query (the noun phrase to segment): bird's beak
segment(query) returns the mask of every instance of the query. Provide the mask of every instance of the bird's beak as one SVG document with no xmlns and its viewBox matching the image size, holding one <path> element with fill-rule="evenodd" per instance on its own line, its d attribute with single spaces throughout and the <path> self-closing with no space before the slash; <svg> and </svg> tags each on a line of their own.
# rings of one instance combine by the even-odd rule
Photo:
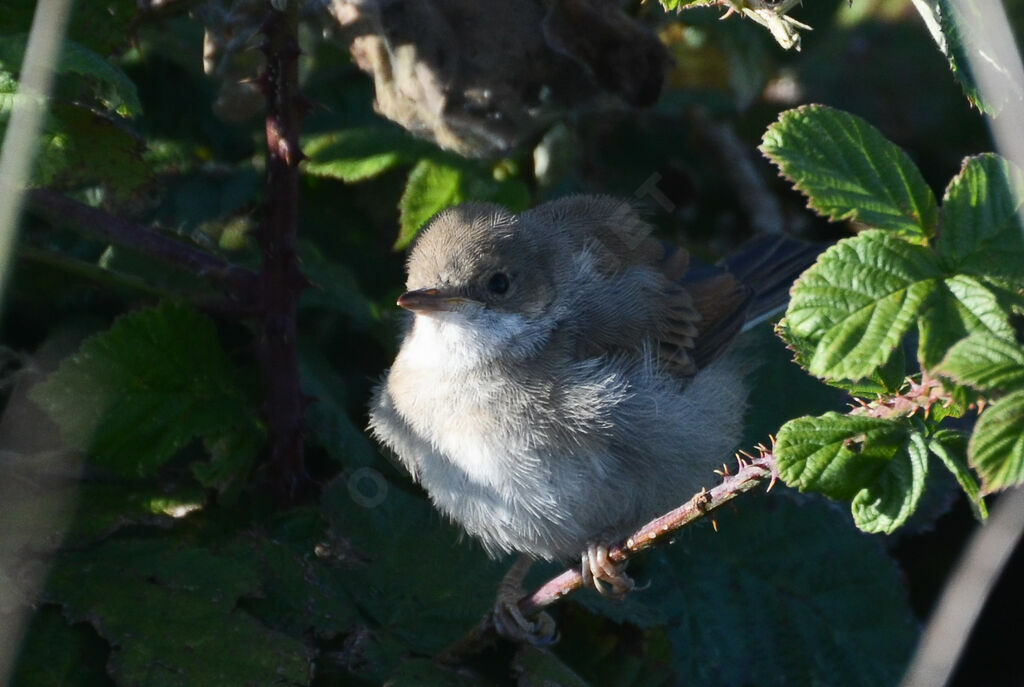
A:
<svg viewBox="0 0 1024 687">
<path fill-rule="evenodd" d="M 417 313 L 424 313 L 442 311 L 454 311 L 470 302 L 469 299 L 444 295 L 434 288 L 409 291 L 402 294 L 397 300 L 397 305 L 401 307 Z"/>
</svg>

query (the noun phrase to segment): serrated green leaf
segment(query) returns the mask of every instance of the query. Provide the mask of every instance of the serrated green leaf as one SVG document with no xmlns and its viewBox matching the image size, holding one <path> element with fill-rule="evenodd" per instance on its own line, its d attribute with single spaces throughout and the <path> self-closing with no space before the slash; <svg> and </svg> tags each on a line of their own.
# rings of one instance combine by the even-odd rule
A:
<svg viewBox="0 0 1024 687">
<path fill-rule="evenodd" d="M 31 391 L 31 398 L 57 422 L 67 442 L 86 451 L 91 460 L 126 474 L 149 475 L 194 439 L 216 437 L 253 424 L 254 413 L 219 342 L 213 322 L 188 307 L 166 303 L 120 317 L 110 329 L 84 341 L 76 354 L 65 360 L 55 372 Z"/>
<path fill-rule="evenodd" d="M 874 228 L 884 229 L 915 238 L 928 237 L 934 233 L 938 217 L 936 200 L 917 167 L 903 151 L 883 137 L 879 131 L 859 117 L 824 106 L 810 105 L 786 111 L 766 130 L 760 149 L 802 193 L 808 196 L 810 207 L 831 220 L 853 220 Z"/>
<path fill-rule="evenodd" d="M 985 392 L 1000 392 L 1013 391 L 1024 388 L 1024 350 L 1013 341 L 987 334 L 975 334 L 960 341 L 950 349 L 935 371 L 939 374 L 953 379 L 960 383 Z"/>
<path fill-rule="evenodd" d="M 780 478 L 787 484 L 803 491 L 816 491 L 835 499 L 852 500 L 862 489 L 867 489 L 880 478 L 908 440 L 908 429 L 905 423 L 864 416 L 853 416 L 830 412 L 820 417 L 804 417 L 791 420 L 780 429 L 775 448 Z"/>
<path fill-rule="evenodd" d="M 347 183 L 354 183 L 375 177 L 399 165 L 412 163 L 432 148 L 428 144 L 418 141 L 402 131 L 377 127 L 365 127 L 320 134 L 305 139 L 302 146 L 307 159 L 301 168 L 308 174 L 338 179 Z"/>
<path fill-rule="evenodd" d="M 135 85 L 127 75 L 118 67 L 87 47 L 70 40 L 65 40 L 62 44 L 62 49 L 60 57 L 55 68 L 56 74 L 70 74 L 93 83 L 96 96 L 106 109 L 124 116 L 134 116 L 141 113 L 142 107 Z M 0 36 L 0 71 L 19 73 L 27 39 L 27 34 Z"/>
<path fill-rule="evenodd" d="M 1024 276 L 1024 226 L 1021 221 L 1021 211 L 1024 204 L 1024 174 L 1013 164 L 995 154 L 986 154 L 966 159 L 960 171 L 947 186 L 940 215 L 941 229 L 935 243 L 946 270 L 981 276 L 990 276 L 1018 279 Z"/>
<path fill-rule="evenodd" d="M 1019 390 L 998 400 L 983 411 L 979 417 L 968 445 L 969 461 L 981 477 L 983 494 L 991 493 L 1024 483 L 1024 390 Z"/>
<path fill-rule="evenodd" d="M 91 623 L 116 649 L 111 654 L 107 669 L 120 683 L 164 687 L 188 687 L 201 684 L 308 684 L 311 674 L 310 656 L 302 642 L 272 631 L 236 607 L 239 597 L 257 592 L 260 581 L 251 569 L 225 556 L 200 548 L 184 548 L 167 539 L 116 539 L 90 550 L 62 554 L 53 570 L 46 593 L 49 599 L 64 606 L 69 619 Z"/>
<path fill-rule="evenodd" d="M 1011 339 L 1015 333 L 1010 323 L 1007 310 L 999 301 L 997 294 L 985 283 L 976 278 L 966 275 L 955 275 L 940 282 L 923 308 L 918 319 L 919 340 L 918 355 L 922 367 L 930 369 L 939 363 L 953 344 L 970 334 L 987 333 Z"/>
<path fill-rule="evenodd" d="M 893 458 L 872 485 L 860 491 L 852 500 L 851 509 L 858 528 L 865 532 L 890 534 L 903 524 L 916 508 L 924 491 L 928 468 L 928 450 L 924 439 L 918 432 L 911 432 L 907 443 Z"/>
<path fill-rule="evenodd" d="M 399 203 L 400 213 L 400 232 L 395 244 L 395 249 L 402 249 L 408 246 L 421 227 L 440 210 L 463 201 L 464 197 L 462 190 L 463 171 L 455 166 L 441 163 L 426 158 L 419 161 L 411 171 L 404 191 Z"/>
<path fill-rule="evenodd" d="M 940 429 L 929 439 L 928 448 L 946 467 L 954 476 L 966 495 L 972 510 L 977 519 L 983 521 L 988 518 L 987 508 L 979 487 L 978 483 L 968 465 L 967 458 L 967 437 L 957 431 L 946 429 Z"/>
<path fill-rule="evenodd" d="M 1024 84 L 1016 78 L 1018 73 L 1013 67 L 1019 60 L 1011 41 L 1003 46 L 999 41 L 978 45 L 979 36 L 993 33 L 992 27 L 985 27 L 985 18 L 999 15 L 979 11 L 976 0 L 953 1 L 949 0 L 934 0 L 930 2 L 915 2 L 914 6 L 922 16 L 934 39 L 949 61 L 953 73 L 971 104 L 984 113 L 997 116 L 1009 102 L 1024 100 Z M 1000 84 L 1000 88 L 982 94 L 975 69 L 980 66 L 986 72 L 984 80 Z M 972 52 L 979 58 L 972 62 L 968 57 Z"/>
<path fill-rule="evenodd" d="M 786 342 L 799 347 L 811 373 L 823 378 L 856 380 L 870 376 L 886 363 L 916 319 L 920 308 L 936 287 L 940 273 L 928 248 L 908 243 L 882 230 L 871 230 L 841 241 L 822 254 L 817 261 L 794 285 L 782 332 L 793 334 Z"/>
<path fill-rule="evenodd" d="M 686 527 L 665 550 L 666 556 L 646 572 L 652 589 L 637 593 L 667 612 L 676 669 L 676 684 L 705 684 L 720 687 L 818 685 L 833 687 L 873 687 L 897 684 L 915 643 L 917 622 L 907 603 L 900 572 L 874 539 L 862 535 L 849 525 L 848 517 L 826 504 L 751 494 L 745 495 L 741 507 L 716 512 L 717 533 L 710 526 Z"/>
</svg>

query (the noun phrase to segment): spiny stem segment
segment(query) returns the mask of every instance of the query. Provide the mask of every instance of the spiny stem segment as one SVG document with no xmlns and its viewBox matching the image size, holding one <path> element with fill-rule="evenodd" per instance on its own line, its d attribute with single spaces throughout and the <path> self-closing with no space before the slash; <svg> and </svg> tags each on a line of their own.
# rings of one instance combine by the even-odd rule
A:
<svg viewBox="0 0 1024 687">
<path fill-rule="evenodd" d="M 740 459 L 740 466 L 735 474 L 725 476 L 721 483 L 711 489 L 704 489 L 683 505 L 651 521 L 639 529 L 624 542 L 609 549 L 609 559 L 617 563 L 624 562 L 668 537 L 683 527 L 711 513 L 722 505 L 767 479 L 773 479 L 775 472 L 775 457 L 767 451 L 762 451 L 760 456 L 747 460 Z M 519 608 L 526 616 L 534 613 L 581 587 L 582 577 L 580 570 L 571 568 L 544 584 L 532 594 L 520 601 Z"/>
<path fill-rule="evenodd" d="M 703 489 L 686 503 L 646 524 L 618 545 L 609 549 L 608 556 L 612 562 L 621 563 L 667 539 L 681 528 L 711 513 L 737 496 L 768 480 L 771 487 L 777 477 L 775 457 L 767 447 L 758 445 L 758 457 L 737 455 L 738 469 L 734 474 L 725 474 L 721 483 L 710 489 Z M 518 610 L 526 617 L 533 615 L 583 586 L 581 570 L 574 567 L 564 571 L 518 602 Z M 480 651 L 496 635 L 492 614 L 488 614 L 477 626 L 438 656 L 438 660 L 448 663 L 455 663 Z"/>
<path fill-rule="evenodd" d="M 266 71 L 262 78 L 266 99 L 267 169 L 265 215 L 257 235 L 263 258 L 258 276 L 260 299 L 263 306 L 259 324 L 258 345 L 266 399 L 263 411 L 268 427 L 269 478 L 285 500 L 291 500 L 310 482 L 305 465 L 302 431 L 305 402 L 300 386 L 297 340 L 297 313 L 299 296 L 307 284 L 298 267 L 297 253 L 299 176 L 298 165 L 303 157 L 299 143 L 299 127 L 303 116 L 298 77 L 297 2 L 289 2 L 281 12 L 268 3 L 268 16 L 262 28 L 265 37 Z"/>
</svg>

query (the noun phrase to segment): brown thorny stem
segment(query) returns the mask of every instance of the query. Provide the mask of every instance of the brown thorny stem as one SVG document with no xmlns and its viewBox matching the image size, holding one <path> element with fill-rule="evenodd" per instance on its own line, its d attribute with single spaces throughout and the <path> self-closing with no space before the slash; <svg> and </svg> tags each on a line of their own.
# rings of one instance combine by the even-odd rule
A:
<svg viewBox="0 0 1024 687">
<path fill-rule="evenodd" d="M 262 27 L 265 38 L 266 69 L 259 82 L 266 97 L 266 120 L 267 164 L 265 214 L 257 235 L 263 258 L 257 281 L 262 310 L 258 327 L 257 348 L 265 388 L 265 402 L 262 411 L 268 427 L 268 462 L 273 486 L 284 500 L 291 501 L 310 481 L 305 466 L 303 432 L 305 398 L 301 390 L 297 344 L 297 312 L 299 296 L 308 284 L 298 268 L 296 250 L 298 231 L 299 164 L 303 158 L 299 143 L 299 127 L 308 107 L 299 89 L 298 68 L 297 3 L 291 2 L 283 12 L 268 6 L 268 16 Z"/>
<path fill-rule="evenodd" d="M 704 489 L 683 505 L 649 522 L 619 544 L 609 549 L 609 559 L 616 563 L 624 563 L 637 554 L 665 540 L 681 528 L 711 513 L 734 498 L 769 478 L 769 490 L 776 480 L 775 457 L 767 447 L 759 444 L 757 457 L 742 452 L 737 456 L 738 470 L 733 474 L 725 464 L 718 473 L 723 477 L 721 483 L 711 489 Z M 528 618 L 583 586 L 580 568 L 572 567 L 554 577 L 531 594 L 522 598 L 518 604 L 519 610 Z M 488 613 L 477 626 L 437 656 L 441 662 L 456 663 L 460 658 L 478 653 L 496 634 L 492 614 Z"/>
<path fill-rule="evenodd" d="M 624 563 L 639 553 L 664 541 L 680 529 L 704 517 L 741 494 L 769 479 L 769 492 L 779 477 L 772 438 L 770 448 L 761 444 L 756 447 L 756 457 L 741 450 L 737 456 L 738 466 L 734 474 L 726 464 L 717 472 L 723 479 L 712 489 L 704 489 L 681 506 L 649 522 L 609 551 L 609 558 L 616 563 Z M 869 403 L 857 399 L 849 414 L 891 419 L 911 416 L 919 412 L 927 416 L 934 404 L 948 405 L 953 399 L 938 380 L 925 374 L 919 382 L 908 377 L 904 392 L 882 397 Z M 582 587 L 582 573 L 576 566 L 562 572 L 519 601 L 518 608 L 527 618 Z M 492 615 L 488 613 L 478 625 L 439 655 L 439 660 L 454 663 L 462 657 L 477 653 L 496 635 Z M 717 526 L 712 516 L 712 526 Z"/>
</svg>

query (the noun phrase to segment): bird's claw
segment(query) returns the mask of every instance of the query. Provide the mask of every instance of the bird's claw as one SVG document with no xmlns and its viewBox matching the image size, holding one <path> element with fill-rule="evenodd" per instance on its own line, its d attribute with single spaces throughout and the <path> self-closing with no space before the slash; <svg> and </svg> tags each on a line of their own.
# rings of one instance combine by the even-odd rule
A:
<svg viewBox="0 0 1024 687">
<path fill-rule="evenodd" d="M 541 611 L 531 620 L 519 609 L 519 600 L 523 596 L 522 584 L 531 564 L 531 560 L 525 556 L 520 556 L 511 567 L 499 585 L 497 597 L 492 612 L 492 617 L 495 630 L 504 638 L 517 643 L 527 643 L 537 646 L 547 646 L 556 643 L 559 637 L 556 624 L 550 615 Z"/>
<path fill-rule="evenodd" d="M 581 570 L 584 586 L 592 587 L 602 595 L 618 599 L 622 599 L 635 588 L 635 583 L 625 572 L 625 563 L 615 563 L 609 559 L 607 546 L 590 542 L 581 557 Z"/>
<path fill-rule="evenodd" d="M 536 646 L 549 646 L 557 642 L 559 638 L 557 627 L 552 617 L 545 612 L 541 611 L 531 620 L 522 613 L 518 606 L 517 600 L 508 600 L 499 598 L 492 612 L 495 630 L 504 638 L 516 643 L 526 643 Z"/>
</svg>

